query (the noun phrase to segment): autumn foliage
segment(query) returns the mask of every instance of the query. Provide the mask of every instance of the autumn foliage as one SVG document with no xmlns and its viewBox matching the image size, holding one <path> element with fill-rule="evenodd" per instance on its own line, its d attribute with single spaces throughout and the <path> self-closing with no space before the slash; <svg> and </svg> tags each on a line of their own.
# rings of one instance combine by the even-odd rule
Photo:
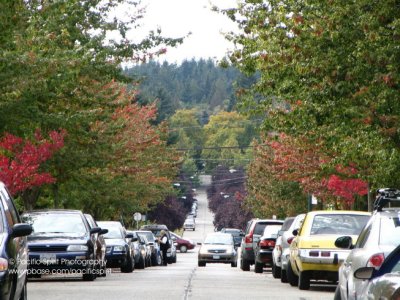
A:
<svg viewBox="0 0 400 300">
<path fill-rule="evenodd" d="M 4 182 L 10 191 L 14 196 L 23 191 L 46 184 L 52 183 L 56 180 L 50 173 L 42 170 L 42 165 L 52 157 L 54 153 L 64 146 L 64 138 L 67 133 L 63 130 L 58 131 L 53 131 L 49 133 L 49 139 L 44 139 L 39 130 L 37 131 L 33 141 L 25 139 L 6 133 L 0 141 L 0 180 Z"/>
</svg>

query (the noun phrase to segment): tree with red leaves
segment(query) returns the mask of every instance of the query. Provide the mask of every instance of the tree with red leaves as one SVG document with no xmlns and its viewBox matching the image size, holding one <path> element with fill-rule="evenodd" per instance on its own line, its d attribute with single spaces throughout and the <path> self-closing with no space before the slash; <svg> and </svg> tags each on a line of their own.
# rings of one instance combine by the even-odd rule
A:
<svg viewBox="0 0 400 300">
<path fill-rule="evenodd" d="M 0 141 L 0 180 L 4 182 L 13 196 L 21 195 L 24 201 L 24 204 L 27 209 L 31 209 L 34 204 L 27 199 L 23 197 L 24 192 L 41 186 L 45 184 L 49 184 L 55 182 L 55 178 L 48 172 L 42 169 L 43 164 L 47 161 L 60 149 L 64 146 L 64 138 L 67 133 L 63 130 L 58 131 L 53 131 L 49 133 L 49 139 L 44 139 L 39 131 L 37 131 L 33 141 L 25 139 L 6 133 Z"/>
</svg>

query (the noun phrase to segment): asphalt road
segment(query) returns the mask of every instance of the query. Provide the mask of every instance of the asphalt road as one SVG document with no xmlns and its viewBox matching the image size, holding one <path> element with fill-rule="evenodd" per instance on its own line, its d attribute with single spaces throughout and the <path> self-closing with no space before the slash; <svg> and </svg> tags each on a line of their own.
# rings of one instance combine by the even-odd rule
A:
<svg viewBox="0 0 400 300">
<path fill-rule="evenodd" d="M 129 274 L 121 273 L 117 270 L 113 270 L 107 277 L 101 277 L 92 282 L 84 282 L 78 277 L 50 277 L 39 279 L 33 279 L 28 282 L 28 299 L 32 300 L 57 299 L 114 300 L 137 299 L 202 299 L 206 300 L 221 299 L 294 299 L 308 300 L 317 299 L 333 299 L 335 287 L 327 285 L 311 286 L 310 291 L 301 291 L 297 288 L 282 283 L 278 280 L 273 278 L 269 269 L 265 269 L 264 274 L 257 274 L 253 272 L 253 268 L 248 272 L 244 272 L 238 268 L 233 268 L 229 265 L 217 264 L 208 264 L 203 268 L 197 267 L 197 255 L 198 247 L 185 253 L 178 253 L 176 264 L 171 264 L 166 267 L 161 266 L 148 268 L 143 270 L 135 270 Z M 212 223 L 213 215 L 208 211 L 206 195 L 204 189 L 198 189 L 197 194 L 198 204 L 198 212 L 195 231 L 185 231 L 183 236 L 200 243 L 207 233 L 214 230 Z"/>
</svg>

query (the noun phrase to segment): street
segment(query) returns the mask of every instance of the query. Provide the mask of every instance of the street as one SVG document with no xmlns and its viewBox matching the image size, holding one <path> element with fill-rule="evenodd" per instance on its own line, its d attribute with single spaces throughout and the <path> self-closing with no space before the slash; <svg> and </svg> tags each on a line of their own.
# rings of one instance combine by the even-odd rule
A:
<svg viewBox="0 0 400 300">
<path fill-rule="evenodd" d="M 121 273 L 116 269 L 105 277 L 101 277 L 92 282 L 86 282 L 76 277 L 50 277 L 39 279 L 30 279 L 28 286 L 28 298 L 32 300 L 85 299 L 89 300 L 128 299 L 260 299 L 332 299 L 335 286 L 323 285 L 318 286 L 312 285 L 310 291 L 301 291 L 296 287 L 281 283 L 279 279 L 273 279 L 270 269 L 265 269 L 263 274 L 255 274 L 252 267 L 250 272 L 244 272 L 239 268 L 231 268 L 230 264 L 208 264 L 203 268 L 197 267 L 197 253 L 199 245 L 194 250 L 177 254 L 177 264 L 171 264 L 166 267 L 160 266 L 147 268 L 143 270 L 135 269 L 131 274 Z M 196 221 L 196 231 L 184 231 L 184 237 L 191 239 L 196 242 L 201 242 L 207 233 L 215 231 L 212 223 L 213 217 L 208 208 L 205 190 L 200 188 L 197 192 L 198 206 L 198 215 Z"/>
</svg>

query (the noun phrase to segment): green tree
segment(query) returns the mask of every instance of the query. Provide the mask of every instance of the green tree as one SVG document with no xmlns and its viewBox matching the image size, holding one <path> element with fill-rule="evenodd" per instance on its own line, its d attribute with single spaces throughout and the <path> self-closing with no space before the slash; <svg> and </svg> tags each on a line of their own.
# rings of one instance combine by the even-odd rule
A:
<svg viewBox="0 0 400 300">
<path fill-rule="evenodd" d="M 400 171 L 400 118 L 400 51 L 398 44 L 400 33 L 400 7 L 396 1 L 390 0 L 374 2 L 364 0 L 351 2 L 347 1 L 287 0 L 258 1 L 244 0 L 239 2 L 237 9 L 224 10 L 225 14 L 239 24 L 242 32 L 226 36 L 239 46 L 229 58 L 231 63 L 249 74 L 260 73 L 259 80 L 249 89 L 240 90 L 242 107 L 257 113 L 263 112 L 268 114 L 264 128 L 268 132 L 282 132 L 294 136 L 307 136 L 311 142 L 323 139 L 326 153 L 335 158 L 331 163 L 353 163 L 359 167 L 361 177 L 373 186 L 399 186 L 400 180 L 391 175 Z"/>
</svg>

